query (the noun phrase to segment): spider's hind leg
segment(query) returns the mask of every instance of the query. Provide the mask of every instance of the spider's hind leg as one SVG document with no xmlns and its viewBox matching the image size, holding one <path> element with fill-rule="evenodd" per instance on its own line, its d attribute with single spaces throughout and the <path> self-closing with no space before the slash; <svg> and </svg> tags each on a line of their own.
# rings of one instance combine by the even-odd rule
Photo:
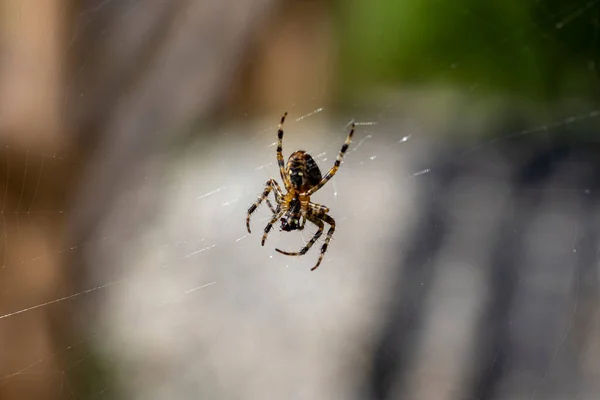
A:
<svg viewBox="0 0 600 400">
<path fill-rule="evenodd" d="M 306 195 L 310 196 L 318 190 L 328 182 L 336 173 L 340 166 L 344 156 L 349 147 L 352 140 L 353 135 L 355 131 L 355 123 L 352 123 L 350 132 L 347 137 L 345 142 L 342 147 L 332 168 L 328 172 L 321 180 L 320 182 L 305 193 Z"/>
<path fill-rule="evenodd" d="M 291 184 L 289 178 L 285 172 L 285 163 L 283 155 L 283 136 L 284 134 L 283 127 L 287 114 L 287 110 L 281 118 L 278 128 L 278 133 L 277 131 L 278 139 L 276 153 L 278 165 L 280 172 L 281 178 L 285 187 L 288 192 L 291 188 Z"/>
</svg>

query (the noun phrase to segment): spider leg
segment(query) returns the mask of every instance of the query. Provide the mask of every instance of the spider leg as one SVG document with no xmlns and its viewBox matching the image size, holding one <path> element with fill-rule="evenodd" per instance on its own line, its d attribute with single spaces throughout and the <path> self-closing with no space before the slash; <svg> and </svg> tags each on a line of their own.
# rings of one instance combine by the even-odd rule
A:
<svg viewBox="0 0 600 400">
<path fill-rule="evenodd" d="M 277 212 L 276 210 L 271 203 L 268 198 L 265 201 L 272 213 L 276 213 Z"/>
<path fill-rule="evenodd" d="M 277 202 L 278 206 L 281 202 L 281 198 L 283 197 L 283 193 L 282 193 L 278 183 L 277 182 L 273 180 L 273 186 L 276 204 Z M 266 198 L 266 202 L 272 213 L 274 213 L 278 212 L 278 211 L 271 203 L 268 198 Z"/>
<path fill-rule="evenodd" d="M 300 218 L 299 230 L 303 230 L 305 226 L 307 219 L 306 215 L 304 214 L 302 214 Z"/>
<path fill-rule="evenodd" d="M 284 214 L 285 210 L 284 208 L 283 210 L 279 210 L 279 212 L 273 215 L 273 216 L 269 222 L 265 227 L 263 237 L 262 235 L 261 245 L 264 246 L 267 237 L 271 229 L 273 224 Z"/>
<path fill-rule="evenodd" d="M 317 262 L 315 266 L 310 270 L 313 271 L 318 268 L 323 259 L 325 253 L 327 249 L 329 243 L 335 231 L 335 220 L 327 214 L 325 214 L 318 217 L 322 219 L 322 220 L 330 225 L 330 229 L 328 230 L 326 238 L 321 248 L 320 254 Z"/>
<path fill-rule="evenodd" d="M 323 221 L 316 216 L 309 215 L 307 219 L 317 225 L 318 229 L 312 239 L 308 242 L 304 248 L 297 252 L 289 252 L 281 250 L 276 248 L 279 253 L 290 256 L 295 256 L 304 255 L 313 245 L 320 237 L 322 234 L 324 229 L 324 225 Z"/>
<path fill-rule="evenodd" d="M 309 196 L 318 190 L 328 182 L 335 174 L 339 168 L 341 164 L 343 158 L 351 142 L 351 140 L 355 130 L 355 123 L 352 123 L 350 132 L 338 155 L 333 167 L 329 171 L 321 180 L 318 184 L 313 187 L 306 192 L 305 195 Z"/>
<path fill-rule="evenodd" d="M 283 138 L 284 132 L 282 128 L 287 114 L 287 110 L 281 118 L 278 129 L 278 135 L 277 150 L 276 148 L 277 154 L 277 160 L 282 180 L 287 191 L 290 191 L 291 185 L 289 178 L 285 172 L 285 166 L 284 159 L 282 151 Z"/>
<path fill-rule="evenodd" d="M 250 226 L 250 221 L 251 215 L 266 198 L 267 202 L 272 211 L 275 212 L 270 204 L 269 200 L 267 198 L 270 192 L 275 188 L 276 198 L 277 202 L 281 196 L 281 190 L 278 184 L 274 179 L 270 179 L 266 184 L 265 188 L 262 194 L 259 198 L 255 203 L 251 205 L 247 212 L 246 224 L 248 232 L 251 233 Z"/>
<path fill-rule="evenodd" d="M 311 214 L 315 215 L 319 217 L 325 214 L 329 213 L 329 208 L 325 206 L 316 203 L 310 202 L 309 207 Z"/>
</svg>

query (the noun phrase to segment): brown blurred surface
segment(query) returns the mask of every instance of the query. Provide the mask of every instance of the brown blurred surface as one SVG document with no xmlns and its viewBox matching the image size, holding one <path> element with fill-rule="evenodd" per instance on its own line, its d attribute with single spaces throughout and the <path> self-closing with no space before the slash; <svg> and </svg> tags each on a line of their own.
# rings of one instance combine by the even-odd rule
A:
<svg viewBox="0 0 600 400">
<path fill-rule="evenodd" d="M 74 393 L 68 380 L 67 363 L 61 356 L 76 340 L 69 301 L 56 301 L 76 294 L 84 276 L 83 264 L 71 251 L 83 242 L 128 177 L 122 172 L 199 115 L 205 115 L 219 106 L 228 90 L 228 83 L 248 42 L 240 39 L 253 31 L 272 1 L 153 2 L 142 5 L 131 1 L 63 1 L 5 0 L 0 5 L 0 39 L 3 61 L 0 67 L 0 108 L 1 186 L 6 189 L 2 204 L 4 260 L 0 282 L 0 341 L 3 345 L 0 366 L 0 399 L 45 399 L 71 397 Z"/>
<path fill-rule="evenodd" d="M 0 141 L 2 164 L 0 175 L 0 183 L 5 190 L 2 205 L 3 239 L 2 243 L 3 263 L 0 284 L 0 315 L 6 316 L 0 322 L 0 338 L 2 357 L 0 363 L 0 376 L 9 376 L 40 360 L 45 360 L 34 369 L 38 373 L 49 376 L 62 369 L 53 354 L 68 342 L 68 331 L 62 325 L 68 325 L 68 303 L 55 307 L 47 307 L 10 317 L 5 315 L 67 294 L 69 278 L 64 274 L 64 258 L 56 251 L 63 246 L 65 220 L 59 211 L 66 207 L 66 193 L 72 184 L 77 165 L 73 158 L 66 163 L 55 157 L 69 157 L 69 135 L 61 123 L 65 75 L 63 54 L 66 47 L 65 14 L 64 1 L 4 1 L 0 6 L 0 37 L 3 62 L 0 67 Z M 26 374 L 12 378 L 3 378 L 0 384 L 0 399 L 51 399 L 60 397 L 60 375 L 54 375 L 56 379 L 36 379 L 36 375 Z"/>
</svg>

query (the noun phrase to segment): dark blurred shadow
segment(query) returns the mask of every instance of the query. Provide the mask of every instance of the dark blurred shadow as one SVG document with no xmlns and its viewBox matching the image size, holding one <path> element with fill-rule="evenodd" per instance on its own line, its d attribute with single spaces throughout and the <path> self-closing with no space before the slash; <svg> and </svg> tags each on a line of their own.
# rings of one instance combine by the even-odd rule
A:
<svg viewBox="0 0 600 400">
<path fill-rule="evenodd" d="M 597 259 L 599 232 L 600 173 L 598 131 L 594 126 L 580 125 L 545 136 L 500 142 L 471 153 L 469 144 L 459 148 L 454 144 L 423 161 L 432 171 L 419 180 L 418 224 L 409 233 L 408 243 L 401 242 L 395 289 L 389 294 L 390 302 L 386 323 L 373 358 L 374 367 L 368 378 L 371 399 L 411 398 L 442 398 L 414 396 L 420 389 L 412 385 L 415 372 L 430 376 L 429 385 L 444 387 L 446 375 L 435 375 L 435 365 L 419 362 L 417 354 L 427 333 L 422 321 L 430 310 L 424 306 L 433 295 L 430 286 L 441 269 L 453 267 L 436 259 L 445 243 L 455 243 L 453 248 L 445 248 L 467 262 L 478 243 L 451 242 L 451 237 L 465 225 L 477 224 L 478 216 L 466 214 L 462 219 L 448 218 L 461 206 L 448 201 L 463 187 L 454 183 L 467 176 L 491 185 L 506 186 L 502 192 L 505 204 L 489 235 L 480 240 L 491 243 L 488 263 L 477 266 L 486 272 L 486 290 L 480 299 L 481 309 L 473 336 L 469 339 L 474 357 L 468 365 L 456 360 L 455 369 L 464 370 L 459 392 L 445 392 L 443 398 L 495 399 L 539 398 L 543 399 L 592 398 L 598 394 L 593 377 L 597 372 L 588 368 L 586 359 L 597 335 L 598 297 L 599 289 Z M 532 236 L 541 232 L 531 228 L 557 216 L 567 218 L 576 232 L 562 232 L 558 237 L 549 232 L 547 242 Z M 485 187 L 472 186 L 467 196 L 484 196 Z M 565 236 L 573 237 L 568 243 L 558 239 Z M 574 280 L 565 279 L 569 270 Z"/>
</svg>

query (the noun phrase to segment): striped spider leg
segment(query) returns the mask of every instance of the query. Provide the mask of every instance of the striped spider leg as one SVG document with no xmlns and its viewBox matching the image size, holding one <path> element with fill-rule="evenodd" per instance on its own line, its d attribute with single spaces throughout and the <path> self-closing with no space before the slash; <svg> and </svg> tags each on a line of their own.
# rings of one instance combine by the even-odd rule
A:
<svg viewBox="0 0 600 400">
<path fill-rule="evenodd" d="M 251 215 L 258 207 L 262 202 L 262 201 L 266 200 L 266 202 L 269 207 L 274 214 L 278 211 L 273 208 L 273 207 L 267 197 L 272 190 L 274 190 L 276 203 L 278 204 L 278 209 L 280 203 L 283 196 L 281 189 L 278 183 L 274 179 L 270 179 L 266 184 L 265 188 L 262 194 L 256 202 L 250 206 L 247 213 L 246 222 L 248 233 L 251 233 L 250 225 L 250 221 Z"/>
</svg>

